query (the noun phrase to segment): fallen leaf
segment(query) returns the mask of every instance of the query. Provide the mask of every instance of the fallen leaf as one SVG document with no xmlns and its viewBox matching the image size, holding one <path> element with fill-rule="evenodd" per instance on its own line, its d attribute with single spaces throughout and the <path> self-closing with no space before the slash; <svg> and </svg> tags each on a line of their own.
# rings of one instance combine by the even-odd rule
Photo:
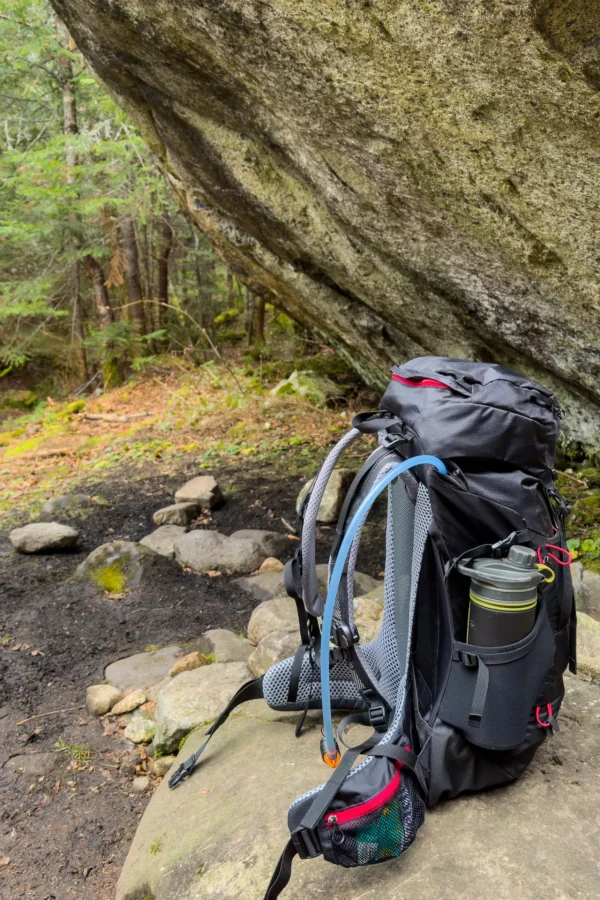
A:
<svg viewBox="0 0 600 900">
<path fill-rule="evenodd" d="M 10 861 L 10 857 L 6 856 L 1 858 L 0 859 L 0 867 L 6 866 L 9 865 Z"/>
<path fill-rule="evenodd" d="M 222 575 L 222 572 L 218 570 L 209 570 L 208 572 L 207 570 L 207 575 L 212 578 L 217 577 Z"/>
<path fill-rule="evenodd" d="M 11 650 L 16 652 L 17 651 L 25 651 L 30 649 L 30 645 L 25 643 L 21 643 L 23 644 L 16 644 L 11 647 Z"/>
<path fill-rule="evenodd" d="M 40 650 L 38 649 L 31 651 L 31 655 L 34 656 L 39 656 L 44 657 L 45 654 Z"/>
</svg>

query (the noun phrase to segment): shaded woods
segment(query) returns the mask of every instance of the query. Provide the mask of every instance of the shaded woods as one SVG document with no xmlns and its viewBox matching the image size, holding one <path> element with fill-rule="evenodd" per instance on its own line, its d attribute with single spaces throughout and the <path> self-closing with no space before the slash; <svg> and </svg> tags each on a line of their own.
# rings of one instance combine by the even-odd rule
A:
<svg viewBox="0 0 600 900">
<path fill-rule="evenodd" d="M 0 371 L 5 376 L 28 364 L 82 385 L 93 379 L 94 386 L 116 385 L 131 371 L 166 351 L 202 359 L 216 352 L 222 339 L 252 342 L 264 340 L 265 300 L 249 294 L 217 258 L 208 243 L 176 205 L 134 126 L 94 78 L 61 22 L 43 0 L 13 0 L 0 18 Z M 237 334 L 232 334 L 231 324 L 237 319 Z"/>
</svg>

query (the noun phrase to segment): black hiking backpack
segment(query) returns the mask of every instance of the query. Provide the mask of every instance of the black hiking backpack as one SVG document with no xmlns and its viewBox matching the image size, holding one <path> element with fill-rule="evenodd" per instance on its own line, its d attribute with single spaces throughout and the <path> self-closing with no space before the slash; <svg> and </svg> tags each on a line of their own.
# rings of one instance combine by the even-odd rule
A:
<svg viewBox="0 0 600 900">
<path fill-rule="evenodd" d="M 290 879 L 293 856 L 319 857 L 348 868 L 398 857 L 413 841 L 428 806 L 463 793 L 509 783 L 521 775 L 548 734 L 558 729 L 557 717 L 564 694 L 563 671 L 575 668 L 576 614 L 563 526 L 569 509 L 552 482 L 560 410 L 551 392 L 500 366 L 426 356 L 392 369 L 392 379 L 377 412 L 356 416 L 352 428 L 330 452 L 302 508 L 300 546 L 285 570 L 286 588 L 297 604 L 302 642 L 295 656 L 277 663 L 261 677 L 243 686 L 210 728 L 205 744 L 176 770 L 169 783 L 172 788 L 190 774 L 209 738 L 241 702 L 262 697 L 277 711 L 323 709 L 325 731 L 321 754 L 334 771 L 329 781 L 294 801 L 288 813 L 290 837 L 264 898 L 276 899 Z M 383 621 L 376 640 L 362 644 L 353 619 L 354 573 L 363 525 L 370 506 L 386 486 L 388 493 Z M 343 452 L 365 433 L 378 435 L 378 444 L 355 477 L 340 513 L 331 553 L 327 597 L 320 592 L 315 563 L 315 535 L 318 510 L 330 475 Z M 530 616 L 526 633 L 509 643 L 494 640 L 493 622 L 504 621 L 515 584 L 501 579 L 511 567 L 508 555 L 531 566 L 528 577 L 540 580 L 526 602 L 514 607 Z M 372 737 L 338 757 L 345 729 L 351 722 L 371 725 Z M 471 641 L 471 603 L 493 623 L 484 646 Z M 330 708 L 346 713 L 335 739 L 327 725 Z M 502 604 L 486 572 L 505 584 Z"/>
</svg>

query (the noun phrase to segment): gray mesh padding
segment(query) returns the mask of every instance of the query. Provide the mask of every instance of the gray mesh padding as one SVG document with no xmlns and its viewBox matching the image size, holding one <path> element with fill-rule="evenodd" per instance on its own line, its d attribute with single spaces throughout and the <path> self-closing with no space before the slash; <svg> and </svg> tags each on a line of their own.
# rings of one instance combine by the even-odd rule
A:
<svg viewBox="0 0 600 900">
<path fill-rule="evenodd" d="M 369 660 L 369 669 L 375 669 L 380 675 L 381 684 L 386 683 L 386 692 L 393 689 L 394 703 L 394 715 L 387 731 L 382 739 L 382 743 L 390 743 L 401 735 L 404 723 L 406 692 L 411 651 L 410 643 L 412 635 L 420 572 L 428 533 L 432 518 L 432 514 L 427 489 L 419 483 L 413 519 L 405 505 L 407 501 L 411 502 L 401 478 L 390 485 L 389 491 L 384 604 L 384 617 L 380 633 L 376 639 L 368 644 L 356 646 L 362 661 Z M 397 644 L 394 610 L 397 603 L 403 617 L 402 628 L 407 636 L 405 647 L 399 648 Z M 405 541 L 412 552 L 398 551 L 398 558 L 394 553 L 394 541 Z M 368 757 L 349 773 L 348 779 L 371 763 L 374 757 Z M 324 784 L 297 798 L 292 807 L 319 792 Z M 395 597 L 395 584 L 402 590 L 408 590 L 408 595 Z M 413 520 L 412 532 L 403 533 L 402 529 Z M 398 580 L 394 582 L 395 566 L 399 564 Z"/>
<path fill-rule="evenodd" d="M 331 450 L 321 468 L 312 489 L 310 499 L 305 513 L 302 534 L 302 590 L 304 603 L 308 612 L 318 616 L 322 615 L 325 601 L 320 596 L 315 564 L 315 536 L 318 511 L 328 482 L 332 472 L 340 456 L 362 434 L 356 429 L 351 429 Z"/>
<path fill-rule="evenodd" d="M 264 698 L 271 708 L 280 709 L 287 706 L 290 677 L 293 661 L 293 656 L 278 663 L 269 669 L 264 677 L 263 686 Z M 351 667 L 344 661 L 337 661 L 330 667 L 331 695 L 332 699 L 361 699 L 354 682 Z M 299 681 L 296 703 L 303 703 L 310 698 L 321 698 L 320 671 L 315 667 L 314 679 L 311 686 L 312 669 L 308 655 L 304 656 Z"/>
</svg>

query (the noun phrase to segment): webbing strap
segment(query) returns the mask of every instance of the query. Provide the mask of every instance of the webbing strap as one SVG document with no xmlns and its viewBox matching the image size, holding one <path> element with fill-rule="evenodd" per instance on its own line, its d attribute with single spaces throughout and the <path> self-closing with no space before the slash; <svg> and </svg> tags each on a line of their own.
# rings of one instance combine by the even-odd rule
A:
<svg viewBox="0 0 600 900">
<path fill-rule="evenodd" d="M 206 733 L 207 738 L 200 748 L 179 766 L 168 781 L 169 787 L 173 789 L 184 779 L 190 776 L 195 766 L 214 733 L 221 727 L 235 708 L 246 701 L 263 698 L 263 675 L 244 684 L 235 694 Z"/>
<path fill-rule="evenodd" d="M 521 530 L 519 531 L 514 531 L 505 538 L 494 543 L 490 543 L 479 545 L 462 553 L 457 557 L 446 564 L 446 569 L 445 573 L 447 577 L 454 568 L 461 562 L 465 560 L 477 559 L 487 556 L 491 556 L 495 558 L 499 558 L 515 544 L 526 544 L 532 539 L 529 530 Z"/>
<path fill-rule="evenodd" d="M 480 727 L 486 701 L 489 684 L 489 670 L 486 664 L 478 657 L 478 665 L 477 678 L 469 716 L 469 724 L 473 727 Z"/>
<path fill-rule="evenodd" d="M 292 863 L 294 858 L 298 852 L 291 838 L 287 843 L 274 871 L 265 895 L 264 900 L 277 900 L 280 894 L 290 881 L 292 870 Z"/>
</svg>

